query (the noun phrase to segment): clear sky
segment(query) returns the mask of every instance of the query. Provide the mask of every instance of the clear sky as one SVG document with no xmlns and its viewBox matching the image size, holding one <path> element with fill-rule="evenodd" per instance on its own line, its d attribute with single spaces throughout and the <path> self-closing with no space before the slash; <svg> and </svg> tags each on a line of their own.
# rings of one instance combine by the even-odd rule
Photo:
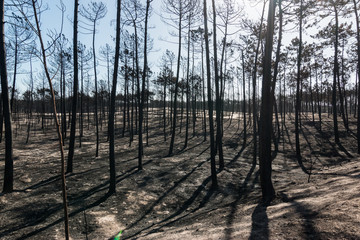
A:
<svg viewBox="0 0 360 240">
<path fill-rule="evenodd" d="M 174 30 L 172 27 L 162 21 L 161 18 L 162 14 L 166 14 L 163 10 L 163 0 L 155 0 L 151 3 L 153 11 L 149 21 L 150 27 L 149 34 L 153 41 L 154 42 L 152 51 L 149 54 L 149 64 L 155 73 L 159 71 L 159 60 L 167 48 L 177 54 L 177 45 L 169 42 L 177 42 L 176 38 L 172 37 L 169 33 Z M 105 17 L 99 21 L 98 29 L 96 37 L 96 49 L 98 53 L 100 47 L 108 44 L 113 47 L 114 45 L 113 38 L 115 34 L 116 2 L 115 0 L 113 1 L 104 1 L 107 7 L 107 13 Z M 41 22 L 42 23 L 41 27 L 44 35 L 50 30 L 59 32 L 61 28 L 61 11 L 59 10 L 60 0 L 42 0 L 48 6 L 48 10 L 42 13 Z M 62 32 L 68 39 L 71 44 L 73 34 L 72 25 L 74 1 L 70 0 L 62 0 L 65 6 L 64 23 Z M 244 1 L 244 5 L 246 6 L 246 13 L 249 18 L 260 18 L 262 6 L 262 1 L 258 4 L 253 1 Z M 86 34 L 86 30 L 79 28 L 79 41 L 83 43 L 90 49 L 92 41 L 91 35 Z M 23 79 L 28 78 L 24 73 L 18 76 L 17 88 L 21 91 L 27 89 Z M 99 66 L 99 79 L 106 79 L 106 70 Z M 80 5 L 87 5 L 91 0 L 79 0 Z M 42 70 L 40 65 L 35 65 L 35 71 L 39 72 Z M 79 15 L 80 20 L 79 25 L 85 26 L 81 21 L 86 21 Z M 27 63 L 21 65 L 21 69 L 28 69 Z"/>
</svg>

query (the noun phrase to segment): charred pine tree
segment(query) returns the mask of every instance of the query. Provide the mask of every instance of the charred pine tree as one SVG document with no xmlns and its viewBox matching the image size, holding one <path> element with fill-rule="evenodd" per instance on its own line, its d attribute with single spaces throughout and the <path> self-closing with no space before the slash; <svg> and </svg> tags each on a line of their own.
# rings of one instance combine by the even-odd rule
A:
<svg viewBox="0 0 360 240">
<path fill-rule="evenodd" d="M 119 62 L 120 48 L 120 34 L 121 4 L 121 0 L 117 0 L 116 31 L 116 40 L 115 38 L 116 43 L 115 50 L 114 69 L 112 83 L 112 87 L 110 101 L 109 121 L 108 125 L 109 141 L 109 160 L 110 176 L 110 180 L 109 193 L 116 193 L 116 180 L 115 157 L 115 149 L 114 145 L 115 139 L 114 131 L 115 113 L 115 105 L 116 91 L 118 71 Z"/>
<path fill-rule="evenodd" d="M 99 20 L 105 17 L 107 10 L 105 4 L 102 2 L 91 2 L 87 7 L 83 7 L 80 12 L 81 15 L 92 23 L 92 42 L 94 73 L 95 90 L 95 94 L 94 103 L 95 111 L 94 115 L 95 115 L 96 138 L 96 157 L 98 157 L 99 147 L 99 130 L 98 107 L 98 91 L 97 68 L 96 55 L 95 44 L 96 30 L 96 26 Z"/>
<path fill-rule="evenodd" d="M 4 1 L 2 0 L 0 3 L 0 12 L 1 16 L 0 29 L 0 65 L 1 87 L 2 91 L 1 96 L 2 98 L 3 116 L 5 124 L 5 167 L 4 178 L 3 193 L 9 193 L 13 191 L 13 157 L 12 134 L 11 117 L 11 113 L 9 101 L 8 86 L 8 80 L 6 64 L 5 36 L 4 25 L 4 12 L 5 14 L 4 5 Z M 2 129 L 2 123 L 1 126 Z"/>
<path fill-rule="evenodd" d="M 273 45 L 274 26 L 275 18 L 276 0 L 270 0 L 269 5 L 267 27 L 265 48 L 264 65 L 263 79 L 262 86 L 262 96 L 260 117 L 259 134 L 259 154 L 260 176 L 260 182 L 262 190 L 262 196 L 263 200 L 267 203 L 271 202 L 275 195 L 275 191 L 273 187 L 271 176 L 272 172 L 271 140 L 272 129 L 273 109 L 273 98 L 271 88 L 271 81 L 272 79 L 271 74 L 272 66 L 271 61 Z"/>
<path fill-rule="evenodd" d="M 216 98 L 216 126 L 217 130 L 216 135 L 216 147 L 218 152 L 219 158 L 219 168 L 221 171 L 224 167 L 223 149 L 222 144 L 222 123 L 221 119 L 222 107 L 222 102 L 220 94 L 220 80 L 218 63 L 217 50 L 217 37 L 216 33 L 217 29 L 216 20 L 216 9 L 215 0 L 212 0 L 213 22 L 213 33 L 214 63 L 215 86 Z"/>
<path fill-rule="evenodd" d="M 69 228 L 68 206 L 67 205 L 67 189 L 66 185 L 65 166 L 65 160 L 63 144 L 63 140 L 62 136 L 59 122 L 57 114 L 55 95 L 52 83 L 52 79 L 48 70 L 47 61 L 46 49 L 43 41 L 38 14 L 39 8 L 39 4 L 36 0 L 32 0 L 32 7 L 34 15 L 35 22 L 35 26 L 32 27 L 36 32 L 40 43 L 42 63 L 44 68 L 45 74 L 48 81 L 51 95 L 53 111 L 53 116 L 55 123 L 59 143 L 59 147 L 61 156 L 61 169 L 62 189 L 63 205 L 65 225 L 65 236 L 66 240 L 70 239 Z M 64 11 L 63 7 L 61 11 Z"/>
<path fill-rule="evenodd" d="M 74 0 L 74 12 L 73 35 L 73 54 L 74 76 L 73 88 L 72 109 L 72 115 L 71 124 L 70 137 L 69 148 L 67 166 L 67 172 L 72 172 L 73 170 L 73 160 L 74 152 L 75 140 L 76 122 L 76 118 L 78 94 L 78 39 L 78 35 L 77 31 L 78 27 L 78 0 Z"/>
<path fill-rule="evenodd" d="M 301 103 L 300 89 L 301 79 L 301 71 L 302 51 L 302 47 L 303 41 L 302 43 L 303 25 L 303 0 L 300 1 L 299 14 L 299 41 L 298 46 L 297 63 L 297 67 L 296 88 L 296 94 L 295 115 L 295 138 L 296 152 L 296 156 L 299 162 L 301 161 L 300 142 L 299 131 L 300 133 L 299 127 L 299 123 Z"/>
<path fill-rule="evenodd" d="M 357 1 L 355 0 L 353 0 L 355 16 L 356 20 L 356 33 L 357 47 L 356 52 L 357 50 L 357 76 L 359 79 L 360 75 L 360 22 L 359 18 Z M 360 153 L 360 105 L 358 101 L 357 118 L 357 151 L 359 155 Z M 360 96 L 360 92 L 358 88 L 357 91 L 357 98 L 359 102 Z"/>
<path fill-rule="evenodd" d="M 143 150 L 143 122 L 144 116 L 143 111 L 144 113 L 145 97 L 145 93 L 146 79 L 148 71 L 147 54 L 147 48 L 148 38 L 147 34 L 148 30 L 148 21 L 149 15 L 150 5 L 153 0 L 147 0 L 146 3 L 145 17 L 144 36 L 144 62 L 142 78 L 141 94 L 141 98 L 139 100 L 139 136 L 138 157 L 138 170 L 142 170 L 143 166 L 142 162 Z"/>
<path fill-rule="evenodd" d="M 204 28 L 205 48 L 206 56 L 206 61 L 207 83 L 208 104 L 209 116 L 209 122 L 210 138 L 210 142 L 211 160 L 210 158 L 211 164 L 211 171 L 212 185 L 213 189 L 218 187 L 215 157 L 216 155 L 215 141 L 214 134 L 213 111 L 212 91 L 211 90 L 211 78 L 210 59 L 210 55 L 208 27 L 207 9 L 206 0 L 204 0 L 203 3 L 204 26 Z"/>
</svg>

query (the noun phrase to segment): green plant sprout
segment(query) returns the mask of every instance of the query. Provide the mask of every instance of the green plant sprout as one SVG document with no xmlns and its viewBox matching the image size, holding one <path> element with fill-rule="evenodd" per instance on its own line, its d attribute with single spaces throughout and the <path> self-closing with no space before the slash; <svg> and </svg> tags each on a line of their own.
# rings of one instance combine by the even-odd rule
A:
<svg viewBox="0 0 360 240">
<path fill-rule="evenodd" d="M 122 234 L 123 230 L 121 230 L 114 238 L 114 240 L 120 240 L 120 238 Z"/>
</svg>

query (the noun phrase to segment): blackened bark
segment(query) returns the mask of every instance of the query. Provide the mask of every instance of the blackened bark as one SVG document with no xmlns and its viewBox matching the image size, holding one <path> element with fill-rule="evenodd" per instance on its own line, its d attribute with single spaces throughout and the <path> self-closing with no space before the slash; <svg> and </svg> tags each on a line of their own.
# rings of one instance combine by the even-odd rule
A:
<svg viewBox="0 0 360 240">
<path fill-rule="evenodd" d="M 213 105 L 211 87 L 211 80 L 210 59 L 209 39 L 208 32 L 207 15 L 207 11 L 206 0 L 204 0 L 203 4 L 204 26 L 205 33 L 204 37 L 205 37 L 206 59 L 207 82 L 208 103 L 209 115 L 209 119 L 210 139 L 211 161 L 211 169 L 212 187 L 217 189 L 218 185 L 217 181 L 216 164 L 215 159 L 216 151 L 215 146 L 213 118 Z"/>
<path fill-rule="evenodd" d="M 357 29 L 356 33 L 357 45 L 357 72 L 358 80 L 360 77 L 360 27 L 359 18 L 356 0 L 353 0 L 355 13 L 356 21 L 356 25 Z M 357 148 L 358 154 L 360 154 L 360 105 L 358 101 L 357 118 L 357 143 L 358 147 Z M 358 88 L 357 91 L 357 98 L 359 102 L 360 96 L 360 92 Z"/>
<path fill-rule="evenodd" d="M 3 193 L 9 193 L 13 191 L 13 164 L 12 133 L 11 118 L 11 114 L 9 102 L 7 74 L 6 61 L 5 39 L 4 24 L 4 1 L 2 0 L 0 3 L 0 12 L 1 16 L 0 31 L 0 66 L 1 84 L 2 92 L 1 97 L 2 95 L 3 114 L 5 125 L 5 169 L 4 178 Z"/>
<path fill-rule="evenodd" d="M 271 153 L 271 138 L 272 130 L 273 108 L 273 98 L 271 90 L 271 60 L 274 30 L 275 12 L 276 7 L 275 0 L 270 0 L 269 4 L 267 28 L 265 48 L 264 67 L 262 87 L 262 99 L 260 116 L 259 135 L 259 154 L 260 176 L 260 180 L 262 191 L 262 197 L 265 202 L 268 203 L 273 199 L 275 195 L 275 191 L 273 187 L 271 178 L 272 168 L 271 164 L 272 160 Z"/>
<path fill-rule="evenodd" d="M 245 64 L 243 50 L 242 53 L 242 67 L 243 85 L 243 119 L 244 128 L 243 143 L 243 147 L 247 146 L 246 145 L 247 137 L 247 131 L 246 114 L 246 100 L 245 87 L 246 87 Z"/>
<path fill-rule="evenodd" d="M 144 65 L 143 69 L 142 80 L 141 99 L 139 99 L 139 136 L 138 157 L 138 170 L 142 170 L 143 166 L 142 167 L 143 146 L 143 113 L 145 101 L 145 85 L 147 74 L 147 42 L 148 20 L 150 4 L 153 0 L 147 0 L 146 5 L 145 21 L 144 38 Z"/>
<path fill-rule="evenodd" d="M 298 48 L 297 65 L 297 71 L 296 90 L 296 94 L 295 115 L 295 130 L 296 150 L 296 156 L 299 162 L 300 161 L 301 161 L 300 143 L 299 132 L 299 122 L 301 103 L 300 89 L 301 79 L 301 71 L 302 51 L 302 35 L 303 15 L 303 0 L 301 0 L 300 4 L 299 29 L 299 44 Z"/>
<path fill-rule="evenodd" d="M 110 180 L 109 193 L 116 193 L 116 179 L 115 158 L 114 140 L 115 142 L 114 130 L 115 106 L 116 88 L 117 84 L 118 68 L 119 64 L 120 46 L 120 26 L 121 0 L 117 0 L 117 6 L 116 29 L 116 40 L 114 68 L 112 87 L 111 94 L 110 102 L 109 121 L 108 125 L 109 141 L 109 160 L 110 176 Z"/>
<path fill-rule="evenodd" d="M 339 71 L 338 54 L 338 13 L 335 5 L 334 3 L 335 21 L 336 21 L 335 26 L 335 33 L 334 52 L 334 59 L 333 78 L 332 100 L 333 114 L 334 134 L 335 139 L 335 143 L 340 143 L 339 136 L 338 128 L 337 113 L 337 104 L 336 106 L 337 98 L 337 90 L 336 92 L 337 84 L 337 76 Z"/>
<path fill-rule="evenodd" d="M 178 30 L 178 35 L 179 33 L 178 39 L 179 43 L 178 48 L 177 70 L 175 82 L 174 102 L 173 107 L 173 111 L 172 128 L 172 132 L 169 150 L 169 156 L 173 154 L 174 141 L 175 141 L 177 113 L 177 100 L 178 90 L 180 71 L 181 52 L 182 26 L 182 20 L 183 14 L 182 3 L 180 0 L 180 8 L 179 13 L 180 11 Z"/>
<path fill-rule="evenodd" d="M 224 167 L 223 149 L 222 144 L 222 123 L 221 118 L 222 106 L 220 92 L 220 85 L 219 87 L 220 82 L 217 53 L 217 42 L 216 31 L 217 27 L 216 22 L 216 9 L 215 0 L 212 0 L 213 20 L 213 37 L 214 59 L 214 69 L 215 81 L 216 103 L 216 120 L 217 124 L 216 125 L 217 129 L 216 136 L 216 146 L 218 151 L 219 159 L 219 168 L 221 171 Z"/>
<path fill-rule="evenodd" d="M 67 166 L 67 172 L 72 172 L 73 170 L 73 162 L 74 150 L 75 142 L 76 120 L 77 101 L 78 97 L 78 35 L 77 31 L 78 21 L 78 0 L 74 0 L 74 15 L 73 36 L 73 50 L 74 72 L 73 94 L 72 103 L 72 113 L 71 124 L 70 137 L 69 148 Z"/>
<path fill-rule="evenodd" d="M 253 74 L 252 79 L 252 83 L 253 91 L 252 98 L 253 122 L 252 120 L 253 126 L 253 139 L 254 137 L 253 146 L 253 162 L 256 163 L 258 142 L 257 139 L 257 134 L 258 136 L 257 129 L 257 120 L 258 114 L 256 98 L 256 89 L 257 75 L 258 59 L 259 51 L 261 40 L 262 32 L 264 17 L 266 2 L 265 0 L 264 2 L 262 12 L 262 14 L 260 24 L 260 28 L 259 30 L 258 41 L 255 56 Z M 249 103 L 250 105 L 250 100 Z"/>
</svg>

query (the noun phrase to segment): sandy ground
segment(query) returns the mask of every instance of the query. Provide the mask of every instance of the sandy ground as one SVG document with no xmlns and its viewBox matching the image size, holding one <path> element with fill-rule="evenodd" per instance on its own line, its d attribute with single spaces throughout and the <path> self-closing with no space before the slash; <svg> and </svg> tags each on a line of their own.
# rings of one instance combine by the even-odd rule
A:
<svg viewBox="0 0 360 240">
<path fill-rule="evenodd" d="M 319 124 L 303 117 L 301 141 L 304 169 L 300 167 L 294 156 L 295 142 L 293 124 L 294 119 L 288 116 L 279 144 L 279 150 L 273 162 L 273 181 L 277 198 L 267 207 L 260 202 L 261 193 L 258 166 L 253 163 L 253 136 L 248 135 L 247 144 L 243 144 L 243 127 L 234 116 L 233 120 L 225 118 L 224 147 L 225 169 L 218 173 L 219 189 L 211 190 L 209 138 L 204 142 L 200 119 L 193 137 L 191 127 L 188 147 L 183 149 L 185 127 L 176 138 L 174 156 L 167 157 L 169 138 L 164 142 L 160 121 L 153 116 L 149 136 L 149 144 L 144 151 L 144 170 L 137 172 L 137 137 L 129 147 L 129 136 L 122 138 L 117 130 L 116 145 L 117 193 L 111 196 L 106 193 L 109 187 L 108 160 L 108 144 L 106 140 L 106 129 L 104 124 L 101 134 L 100 156 L 95 158 L 94 132 L 92 127 L 88 130 L 86 126 L 81 148 L 77 145 L 74 163 L 74 172 L 67 175 L 68 196 L 70 215 L 70 232 L 72 239 L 112 239 L 120 230 L 124 231 L 121 239 L 293 239 L 360 239 L 360 159 L 356 152 L 356 139 L 352 132 L 348 133 L 341 128 L 341 145 L 333 144 L 331 120 L 324 115 L 323 131 L 319 132 Z M 14 125 L 15 190 L 12 194 L 0 194 L 0 239 L 63 239 L 63 217 L 60 176 L 60 161 L 55 132 L 49 127 L 43 132 L 36 120 L 31 130 L 30 143 L 25 144 L 26 130 L 24 125 Z M 4 162 L 0 160 L 0 186 L 3 182 Z M 4 143 L 0 147 L 0 159 L 4 159 Z M 355 119 L 350 130 L 355 131 Z"/>
</svg>

